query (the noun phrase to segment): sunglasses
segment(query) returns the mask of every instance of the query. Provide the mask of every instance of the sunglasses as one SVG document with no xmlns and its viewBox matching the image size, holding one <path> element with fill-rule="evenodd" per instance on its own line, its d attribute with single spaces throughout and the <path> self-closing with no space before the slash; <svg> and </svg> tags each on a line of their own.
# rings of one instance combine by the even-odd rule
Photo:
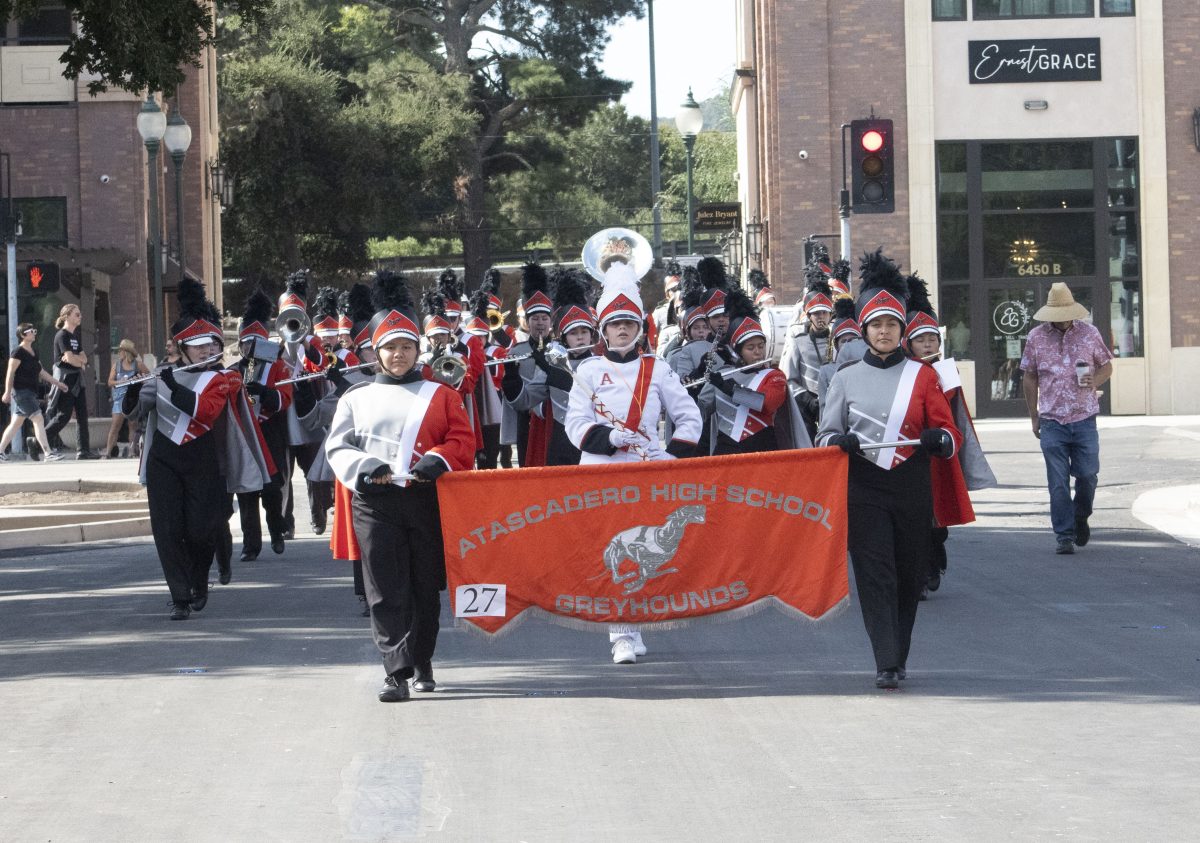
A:
<svg viewBox="0 0 1200 843">
<path fill-rule="evenodd" d="M 36 328 L 31 328 L 27 329 L 21 333 L 21 336 L 38 333 Z"/>
</svg>

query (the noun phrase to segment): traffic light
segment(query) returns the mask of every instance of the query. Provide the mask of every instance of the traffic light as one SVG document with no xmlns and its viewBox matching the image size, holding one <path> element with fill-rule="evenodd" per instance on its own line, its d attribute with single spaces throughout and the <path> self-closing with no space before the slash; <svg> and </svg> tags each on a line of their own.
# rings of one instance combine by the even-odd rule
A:
<svg viewBox="0 0 1200 843">
<path fill-rule="evenodd" d="M 34 294 L 41 294 L 58 291 L 60 286 L 60 269 L 58 264 L 54 262 L 38 261 L 31 261 L 27 269 L 26 275 L 30 291 Z"/>
<path fill-rule="evenodd" d="M 872 118 L 851 121 L 852 201 L 853 214 L 893 213 L 895 209 L 895 187 L 894 164 L 895 153 L 893 121 L 889 119 L 877 119 Z"/>
</svg>

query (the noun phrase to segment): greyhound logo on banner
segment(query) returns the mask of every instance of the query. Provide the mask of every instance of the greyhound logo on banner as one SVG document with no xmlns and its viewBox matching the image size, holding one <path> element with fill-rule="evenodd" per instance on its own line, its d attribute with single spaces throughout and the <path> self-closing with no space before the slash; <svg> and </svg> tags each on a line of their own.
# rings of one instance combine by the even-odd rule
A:
<svg viewBox="0 0 1200 843">
<path fill-rule="evenodd" d="M 604 562 L 615 584 L 623 584 L 624 594 L 631 594 L 641 590 L 649 580 L 678 571 L 676 567 L 662 568 L 675 557 L 687 524 L 705 524 L 706 507 L 702 505 L 690 505 L 676 509 L 668 515 L 664 524 L 632 527 L 615 534 L 604 551 Z M 625 561 L 631 561 L 636 569 L 622 573 L 621 568 Z"/>
</svg>

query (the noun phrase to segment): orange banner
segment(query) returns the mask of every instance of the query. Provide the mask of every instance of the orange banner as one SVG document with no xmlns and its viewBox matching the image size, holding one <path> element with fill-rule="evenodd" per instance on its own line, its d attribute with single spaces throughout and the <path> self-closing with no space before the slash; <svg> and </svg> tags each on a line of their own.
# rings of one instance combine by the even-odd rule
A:
<svg viewBox="0 0 1200 843">
<path fill-rule="evenodd" d="M 847 457 L 835 447 L 672 461 L 454 473 L 441 476 L 438 486 L 450 594 L 454 613 L 492 634 L 530 608 L 571 623 L 672 624 L 716 613 L 744 610 L 773 598 L 812 619 L 820 619 L 848 597 L 846 554 Z"/>
</svg>

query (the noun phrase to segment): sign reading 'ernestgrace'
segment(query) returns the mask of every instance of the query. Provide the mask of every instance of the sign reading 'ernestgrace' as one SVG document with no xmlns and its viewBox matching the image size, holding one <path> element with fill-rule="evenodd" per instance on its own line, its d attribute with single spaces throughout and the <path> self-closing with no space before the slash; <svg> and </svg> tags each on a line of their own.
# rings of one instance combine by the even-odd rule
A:
<svg viewBox="0 0 1200 843">
<path fill-rule="evenodd" d="M 1099 38 L 1076 38 L 1072 39 L 969 41 L 969 80 L 971 84 L 1039 82 L 1101 81 L 1101 54 Z"/>
</svg>

